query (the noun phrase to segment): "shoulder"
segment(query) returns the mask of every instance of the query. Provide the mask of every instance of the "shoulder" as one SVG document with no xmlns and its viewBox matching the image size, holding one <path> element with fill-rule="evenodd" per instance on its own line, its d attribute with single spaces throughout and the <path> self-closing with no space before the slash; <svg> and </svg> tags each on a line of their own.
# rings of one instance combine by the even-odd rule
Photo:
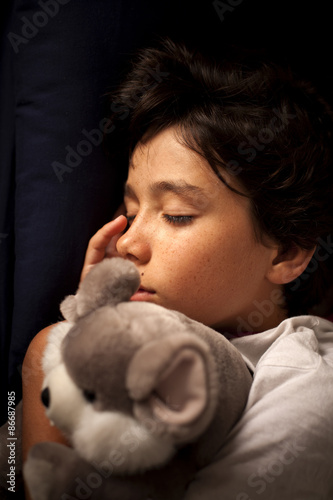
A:
<svg viewBox="0 0 333 500">
<path fill-rule="evenodd" d="M 233 342 L 255 366 L 254 377 L 247 404 L 242 417 L 231 432 L 227 441 L 214 462 L 199 472 L 185 500 L 199 500 L 204 496 L 208 498 L 233 498 L 241 500 L 251 500 L 264 492 L 264 498 L 292 500 L 298 498 L 305 485 L 309 494 L 307 498 L 330 498 L 333 490 L 333 480 L 331 460 L 333 447 L 333 433 L 331 429 L 331 417 L 333 413 L 333 323 L 310 316 L 291 318 L 272 331 L 263 332 L 253 344 L 253 336 Z"/>
<path fill-rule="evenodd" d="M 294 440 L 295 436 L 300 435 L 299 419 L 302 418 L 302 443 L 310 450 L 333 450 L 333 433 L 329 432 L 329 422 L 333 413 L 333 323 L 314 316 L 301 316 L 286 320 L 276 329 L 260 334 L 251 353 L 250 344 L 242 347 L 252 357 L 254 368 L 254 377 L 245 411 L 240 422 L 239 430 L 245 440 L 249 440 L 251 436 L 265 436 L 263 429 L 267 429 L 268 434 L 272 432 L 279 442 Z M 266 443 L 271 442 L 272 437 L 266 436 Z"/>
<path fill-rule="evenodd" d="M 303 368 L 313 366 L 319 362 L 319 357 L 333 358 L 333 323 L 322 318 L 315 316 L 308 315 L 306 316 L 299 316 L 286 319 L 277 327 L 267 331 L 252 335 L 233 339 L 231 341 L 235 347 L 239 350 L 247 364 L 254 371 L 260 367 L 262 368 L 265 364 L 270 365 L 292 366 L 295 368 L 299 366 Z"/>
<path fill-rule="evenodd" d="M 22 431 L 22 455 L 25 462 L 30 448 L 38 442 L 45 441 L 54 441 L 66 443 L 62 435 L 54 426 L 52 427 L 46 416 L 44 407 L 42 404 L 40 396 L 44 377 L 43 364 L 43 360 L 50 336 L 53 335 L 53 331 L 58 328 L 61 323 L 46 327 L 42 330 L 34 337 L 29 346 L 23 363 L 22 376 L 23 404 Z"/>
<path fill-rule="evenodd" d="M 308 457 L 316 467 L 318 456 L 330 456 L 333 449 L 333 435 L 330 422 L 333 411 L 333 323 L 314 316 L 290 318 L 283 326 L 276 340 L 272 342 L 257 363 L 246 409 L 241 420 L 239 430 L 244 439 L 249 440 L 251 435 L 257 437 L 253 443 L 255 448 L 265 447 L 269 443 L 279 450 L 276 460 L 281 452 L 279 443 L 294 444 L 297 450 L 302 449 L 303 458 Z M 303 461 L 297 455 L 299 464 Z M 300 475 L 298 467 L 295 474 Z"/>
<path fill-rule="evenodd" d="M 276 339 L 269 345 L 261 357 L 258 362 L 257 367 L 270 366 L 280 366 L 297 370 L 317 372 L 326 367 L 327 362 L 332 368 L 333 360 L 333 324 L 325 319 L 314 316 L 299 316 L 287 320 L 277 329 L 278 335 Z"/>
<path fill-rule="evenodd" d="M 23 378 L 26 374 L 28 369 L 34 368 L 34 370 L 42 369 L 42 361 L 44 356 L 47 351 L 47 347 L 51 342 L 55 343 L 56 342 L 55 338 L 59 339 L 63 330 L 67 330 L 65 326 L 68 323 L 64 322 L 59 322 L 61 323 L 54 324 L 47 327 L 42 330 L 34 337 L 30 343 L 25 356 L 23 364 Z"/>
<path fill-rule="evenodd" d="M 274 331 L 261 334 L 262 338 L 258 340 L 260 355 L 257 359 L 254 372 L 254 381 L 252 389 L 252 396 L 260 398 L 266 393 L 280 394 L 290 400 L 284 402 L 291 406 L 296 404 L 301 398 L 304 409 L 307 405 L 311 406 L 316 393 L 316 400 L 321 393 L 324 407 L 328 405 L 333 412 L 333 323 L 315 316 L 299 316 L 285 321 Z M 319 391 L 319 387 L 324 389 Z"/>
<path fill-rule="evenodd" d="M 28 365 L 34 362 L 37 358 L 41 358 L 44 352 L 47 342 L 48 337 L 51 331 L 56 325 L 50 325 L 39 332 L 31 341 L 27 350 L 24 360 L 23 364 L 23 368 Z"/>
</svg>

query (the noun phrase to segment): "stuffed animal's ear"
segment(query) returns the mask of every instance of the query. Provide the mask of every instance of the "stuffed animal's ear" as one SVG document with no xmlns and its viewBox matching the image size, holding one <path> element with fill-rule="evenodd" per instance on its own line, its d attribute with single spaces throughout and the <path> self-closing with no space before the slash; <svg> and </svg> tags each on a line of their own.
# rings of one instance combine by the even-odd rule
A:
<svg viewBox="0 0 333 500">
<path fill-rule="evenodd" d="M 134 401 L 134 414 L 140 420 L 145 421 L 149 419 L 156 424 L 157 432 L 166 433 L 172 437 L 175 443 L 185 443 L 200 435 L 207 427 L 211 421 L 217 404 L 217 374 L 214 359 L 210 352 L 208 345 L 202 340 L 190 334 L 179 334 L 152 341 L 142 347 L 134 356 L 129 366 L 127 374 L 127 386 L 130 396 Z"/>
<path fill-rule="evenodd" d="M 77 316 L 77 309 L 76 296 L 74 295 L 69 295 L 64 299 L 60 305 L 60 310 L 63 316 L 66 320 L 70 322 L 74 322 L 78 319 Z"/>
<path fill-rule="evenodd" d="M 105 259 L 93 267 L 86 276 L 80 285 L 75 296 L 67 296 L 59 307 L 66 320 L 74 321 L 100 307 L 107 305 L 115 305 L 121 302 L 129 300 L 139 287 L 140 283 L 140 275 L 135 265 L 131 262 L 122 258 L 116 257 L 109 259 Z"/>
</svg>

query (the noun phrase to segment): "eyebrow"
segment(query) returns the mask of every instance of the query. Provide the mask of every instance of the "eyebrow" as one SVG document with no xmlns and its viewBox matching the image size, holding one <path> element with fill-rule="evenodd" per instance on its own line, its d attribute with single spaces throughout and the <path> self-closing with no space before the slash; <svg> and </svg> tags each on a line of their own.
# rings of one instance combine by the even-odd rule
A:
<svg viewBox="0 0 333 500">
<path fill-rule="evenodd" d="M 150 192 L 154 195 L 157 196 L 164 193 L 173 193 L 177 196 L 185 200 L 195 206 L 196 205 L 201 202 L 203 198 L 208 198 L 204 190 L 198 186 L 190 184 L 185 181 L 160 181 L 152 184 L 149 187 Z M 132 186 L 126 183 L 124 191 L 124 196 L 130 198 L 136 198 L 135 192 Z"/>
</svg>

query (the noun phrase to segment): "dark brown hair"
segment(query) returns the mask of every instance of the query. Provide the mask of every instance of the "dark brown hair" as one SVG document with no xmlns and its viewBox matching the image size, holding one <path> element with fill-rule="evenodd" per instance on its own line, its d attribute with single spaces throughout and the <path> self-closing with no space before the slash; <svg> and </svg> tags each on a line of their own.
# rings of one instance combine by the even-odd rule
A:
<svg viewBox="0 0 333 500">
<path fill-rule="evenodd" d="M 257 234 L 267 235 L 287 250 L 293 245 L 308 249 L 317 245 L 317 251 L 303 276 L 284 287 L 290 315 L 307 313 L 310 307 L 321 301 L 330 281 L 330 247 L 333 215 L 332 115 L 328 105 L 317 93 L 311 84 L 296 77 L 290 69 L 248 54 L 228 54 L 219 61 L 166 39 L 159 47 L 142 49 L 123 84 L 111 97 L 112 125 L 105 137 L 105 145 L 114 161 L 124 168 L 136 144 L 147 140 L 168 127 L 177 125 L 186 144 L 205 158 L 224 183 L 223 171 L 227 171 L 234 176 L 240 188 L 237 192 L 250 198 Z"/>
</svg>

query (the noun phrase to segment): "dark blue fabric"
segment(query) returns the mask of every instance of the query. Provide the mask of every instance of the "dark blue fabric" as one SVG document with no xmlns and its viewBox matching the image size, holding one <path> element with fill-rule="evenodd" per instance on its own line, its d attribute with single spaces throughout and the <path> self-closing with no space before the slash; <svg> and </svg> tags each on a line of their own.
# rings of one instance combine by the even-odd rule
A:
<svg viewBox="0 0 333 500">
<path fill-rule="evenodd" d="M 9 350 L 12 314 L 13 288 L 14 244 L 14 169 L 14 96 L 9 53 L 2 38 L 0 58 L 0 128 L 1 132 L 0 137 L 0 343 L 1 411 L 1 423 L 6 414 L 7 409 L 6 405 L 7 401 L 6 393 L 7 387 L 8 354 Z M 1 19 L 3 23 L 1 34 L 4 35 L 6 31 L 6 25 L 4 21 L 8 19 L 9 1 L 3 8 Z"/>
<path fill-rule="evenodd" d="M 161 29 L 167 14 L 152 2 L 132 2 L 124 0 L 63 0 L 39 1 L 24 0 L 13 2 L 12 18 L 5 28 L 1 60 L 1 151 L 0 206 L 1 298 L 0 302 L 1 350 L 1 422 L 6 418 L 7 389 L 15 388 L 19 400 L 21 383 L 19 371 L 29 342 L 38 331 L 59 318 L 59 303 L 65 295 L 74 291 L 77 286 L 87 243 L 92 234 L 111 217 L 120 200 L 122 189 L 117 178 L 117 173 L 107 161 L 100 145 L 101 121 L 108 111 L 104 94 L 119 81 L 126 62 L 137 47 L 147 42 Z"/>
</svg>

